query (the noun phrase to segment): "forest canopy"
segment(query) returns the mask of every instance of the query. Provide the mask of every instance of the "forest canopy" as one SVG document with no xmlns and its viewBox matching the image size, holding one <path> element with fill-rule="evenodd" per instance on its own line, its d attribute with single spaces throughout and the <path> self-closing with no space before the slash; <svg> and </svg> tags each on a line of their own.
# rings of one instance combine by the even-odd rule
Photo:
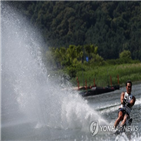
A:
<svg viewBox="0 0 141 141">
<path fill-rule="evenodd" d="M 46 48 L 51 47 L 59 48 L 63 46 L 63 47 L 67 48 L 71 45 L 75 45 L 75 46 L 91 44 L 98 47 L 98 53 L 102 58 L 107 59 L 115 59 L 119 58 L 119 54 L 125 50 L 130 50 L 132 59 L 137 59 L 141 60 L 141 1 L 113 1 L 109 2 L 105 1 L 61 1 L 17 1 L 3 2 L 1 3 L 7 3 L 16 9 L 32 23 L 35 27 L 39 28 L 44 38 L 46 44 Z"/>
</svg>

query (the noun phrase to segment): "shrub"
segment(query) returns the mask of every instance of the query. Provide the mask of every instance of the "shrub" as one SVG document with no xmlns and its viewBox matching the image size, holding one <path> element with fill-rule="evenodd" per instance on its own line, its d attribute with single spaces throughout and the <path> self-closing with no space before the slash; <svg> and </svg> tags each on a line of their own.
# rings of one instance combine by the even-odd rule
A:
<svg viewBox="0 0 141 141">
<path fill-rule="evenodd" d="M 131 52 L 129 50 L 125 50 L 119 54 L 119 58 L 122 59 L 131 59 Z"/>
</svg>

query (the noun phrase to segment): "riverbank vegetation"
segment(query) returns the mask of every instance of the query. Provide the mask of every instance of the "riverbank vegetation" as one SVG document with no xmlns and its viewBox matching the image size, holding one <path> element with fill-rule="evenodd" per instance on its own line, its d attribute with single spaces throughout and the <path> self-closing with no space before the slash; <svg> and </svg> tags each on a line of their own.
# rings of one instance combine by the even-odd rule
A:
<svg viewBox="0 0 141 141">
<path fill-rule="evenodd" d="M 63 47 L 59 48 L 50 48 L 50 50 L 46 52 L 46 54 L 44 62 L 46 62 L 46 67 L 47 65 L 49 69 L 50 68 L 49 72 L 59 73 L 60 72 L 69 75 L 70 80 L 73 84 L 77 86 L 77 79 L 76 81 L 77 77 L 81 86 L 84 86 L 86 81 L 87 81 L 87 85 L 91 86 L 94 85 L 94 80 L 97 85 L 102 86 L 111 85 L 111 81 L 113 85 L 119 84 L 118 83 L 118 76 L 120 85 L 122 85 L 129 79 L 133 81 L 140 81 L 141 79 L 141 62 L 138 60 L 133 60 L 131 57 L 131 53 L 129 50 L 125 50 L 119 54 L 119 58 L 117 59 L 104 60 L 98 53 L 98 47 L 91 44 L 91 45 L 78 46 L 72 45 L 71 45 L 67 48 Z"/>
<path fill-rule="evenodd" d="M 94 78 L 95 80 L 96 85 L 100 86 L 104 86 L 111 85 L 111 83 L 110 76 L 112 80 L 112 85 L 117 85 L 118 83 L 118 76 L 119 78 L 119 83 L 121 86 L 124 85 L 127 80 L 130 80 L 134 82 L 141 81 L 141 63 L 132 64 L 128 64 L 128 63 L 126 64 L 111 65 L 99 66 L 87 67 L 87 71 L 84 72 L 80 71 L 77 73 L 78 79 L 80 83 L 81 86 L 85 86 L 85 82 L 87 79 L 87 85 L 90 86 L 94 85 Z M 73 81 L 77 87 L 77 85 L 76 81 L 74 78 Z"/>
</svg>

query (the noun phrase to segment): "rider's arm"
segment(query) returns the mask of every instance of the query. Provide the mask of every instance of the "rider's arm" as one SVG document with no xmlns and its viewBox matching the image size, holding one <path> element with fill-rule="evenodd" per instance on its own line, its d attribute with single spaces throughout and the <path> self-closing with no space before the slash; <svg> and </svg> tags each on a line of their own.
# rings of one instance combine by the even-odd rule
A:
<svg viewBox="0 0 141 141">
<path fill-rule="evenodd" d="M 121 94 L 120 101 L 121 99 L 121 104 L 125 103 L 124 102 L 124 94 L 126 93 L 122 92 Z"/>
<path fill-rule="evenodd" d="M 133 97 L 132 99 L 128 105 L 130 107 L 132 107 L 134 104 L 136 100 L 134 96 Z"/>
</svg>

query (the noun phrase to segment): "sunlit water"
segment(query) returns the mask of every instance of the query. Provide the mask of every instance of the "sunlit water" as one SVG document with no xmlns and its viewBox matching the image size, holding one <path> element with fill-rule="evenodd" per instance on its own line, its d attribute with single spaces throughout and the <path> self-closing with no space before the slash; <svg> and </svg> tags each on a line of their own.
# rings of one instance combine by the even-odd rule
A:
<svg viewBox="0 0 141 141">
<path fill-rule="evenodd" d="M 106 132 L 99 132 L 93 137 L 89 129 L 92 122 L 97 122 L 101 125 L 112 125 L 117 117 L 117 111 L 119 104 L 120 93 L 126 89 L 124 87 L 117 91 L 97 96 L 91 97 L 84 99 L 76 92 L 68 90 L 62 90 L 58 78 L 54 79 L 48 78 L 48 74 L 47 70 L 42 61 L 42 57 L 41 48 L 43 45 L 42 39 L 38 31 L 29 25 L 28 21 L 18 14 L 12 9 L 6 5 L 2 5 L 2 16 L 1 20 L 2 28 L 2 68 L 1 66 L 2 74 L 2 110 L 1 114 L 2 122 L 2 140 L 49 140 L 47 141 L 56 140 L 65 140 L 69 141 L 74 140 L 88 140 L 86 141 L 95 140 L 105 140 L 109 141 L 111 140 L 115 140 L 115 136 Z M 133 86 L 133 92 L 137 99 L 136 104 L 131 115 L 133 119 L 133 125 L 138 126 L 138 132 L 133 133 L 132 139 L 139 140 L 141 139 L 140 136 L 141 126 L 140 122 L 141 118 L 140 113 L 140 98 L 141 84 Z"/>
</svg>

